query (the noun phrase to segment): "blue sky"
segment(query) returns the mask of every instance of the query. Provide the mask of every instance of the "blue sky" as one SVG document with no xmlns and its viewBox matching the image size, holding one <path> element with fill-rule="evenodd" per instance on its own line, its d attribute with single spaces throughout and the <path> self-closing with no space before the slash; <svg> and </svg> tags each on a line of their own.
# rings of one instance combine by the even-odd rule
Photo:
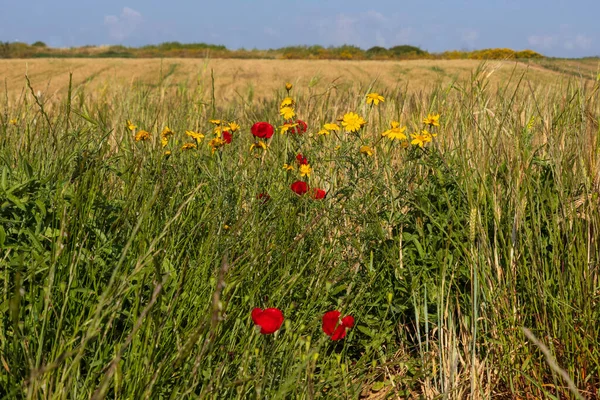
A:
<svg viewBox="0 0 600 400">
<path fill-rule="evenodd" d="M 416 45 L 432 52 L 456 49 L 476 49 L 492 47 L 509 47 L 517 50 L 529 48 L 550 56 L 569 57 L 600 55 L 600 0 L 456 0 L 452 1 L 432 0 L 425 2 L 337 0 L 224 0 L 218 1 L 192 0 L 0 0 L 0 40 L 32 42 L 41 40 L 54 47 L 65 47 L 85 45 L 120 44 L 135 46 L 171 41 L 223 44 L 230 48 L 275 48 L 289 45 L 308 44 L 332 45 L 353 44 L 365 49 L 376 45 L 389 47 L 400 44 Z"/>
</svg>

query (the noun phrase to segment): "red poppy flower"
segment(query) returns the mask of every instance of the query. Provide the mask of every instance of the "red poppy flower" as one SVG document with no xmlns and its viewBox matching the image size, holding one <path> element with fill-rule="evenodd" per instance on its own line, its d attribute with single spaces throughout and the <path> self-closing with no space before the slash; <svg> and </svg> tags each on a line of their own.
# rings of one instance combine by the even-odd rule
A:
<svg viewBox="0 0 600 400">
<path fill-rule="evenodd" d="M 229 144 L 232 142 L 232 134 L 228 131 L 223 131 L 222 133 L 222 137 L 223 141 Z"/>
<path fill-rule="evenodd" d="M 254 136 L 259 138 L 270 139 L 274 133 L 274 129 L 272 125 L 266 122 L 257 122 L 252 126 L 251 131 Z"/>
<path fill-rule="evenodd" d="M 257 197 L 258 200 L 261 200 L 261 204 L 264 204 L 268 202 L 271 198 L 269 194 L 265 192 L 258 194 Z"/>
<path fill-rule="evenodd" d="M 297 153 L 296 159 L 299 165 L 308 165 L 308 161 L 306 157 L 304 157 L 300 152 L 298 155 Z"/>
<path fill-rule="evenodd" d="M 294 134 L 298 133 L 299 134 L 305 133 L 307 130 L 307 123 L 301 120 L 297 120 L 296 123 L 297 124 L 296 127 L 294 127 L 290 128 L 290 133 Z"/>
<path fill-rule="evenodd" d="M 323 199 L 326 197 L 326 193 L 325 190 L 317 188 L 314 188 L 313 190 L 312 197 L 315 199 L 320 200 L 318 199 Z"/>
<path fill-rule="evenodd" d="M 271 334 L 277 331 L 281 326 L 284 320 L 283 314 L 280 309 L 274 308 L 268 308 L 264 310 L 258 308 L 254 308 L 251 313 L 252 319 L 255 324 L 261 327 L 261 334 Z"/>
<path fill-rule="evenodd" d="M 291 186 L 292 191 L 301 196 L 308 192 L 309 188 L 307 183 L 303 181 L 295 181 Z"/>
<path fill-rule="evenodd" d="M 325 313 L 322 319 L 322 327 L 323 331 L 335 341 L 342 339 L 346 336 L 347 330 L 354 326 L 354 318 L 351 316 L 346 316 L 340 320 L 341 313 L 336 310 Z"/>
</svg>

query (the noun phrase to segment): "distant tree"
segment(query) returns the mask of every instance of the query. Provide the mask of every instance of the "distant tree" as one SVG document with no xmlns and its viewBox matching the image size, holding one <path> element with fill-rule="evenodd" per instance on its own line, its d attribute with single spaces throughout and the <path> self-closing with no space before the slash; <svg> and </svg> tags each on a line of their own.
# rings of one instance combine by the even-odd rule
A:
<svg viewBox="0 0 600 400">
<path fill-rule="evenodd" d="M 36 47 L 46 48 L 47 46 L 44 42 L 40 41 L 38 41 L 34 42 L 31 46 Z"/>
<path fill-rule="evenodd" d="M 389 53 L 387 49 L 383 47 L 377 46 L 376 46 L 369 48 L 366 52 L 367 56 L 371 57 L 376 56 L 385 56 L 389 55 Z"/>
<path fill-rule="evenodd" d="M 6 42 L 0 41 L 0 58 L 9 58 L 10 52 L 9 42 Z"/>
<path fill-rule="evenodd" d="M 389 52 L 396 56 L 415 55 L 419 56 L 427 54 L 427 52 L 419 48 L 419 47 L 407 45 L 400 45 L 389 48 Z"/>
</svg>

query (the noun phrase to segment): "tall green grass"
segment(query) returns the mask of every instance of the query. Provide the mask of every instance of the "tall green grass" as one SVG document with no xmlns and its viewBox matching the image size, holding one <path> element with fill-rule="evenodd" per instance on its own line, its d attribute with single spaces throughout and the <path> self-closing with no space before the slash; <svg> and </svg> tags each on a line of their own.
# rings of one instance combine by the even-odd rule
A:
<svg viewBox="0 0 600 400">
<path fill-rule="evenodd" d="M 299 117 L 307 122 L 310 130 L 302 136 L 275 134 L 265 155 L 250 153 L 250 126 L 259 120 L 281 125 L 278 109 L 284 88 L 269 101 L 254 100 L 250 94 L 226 104 L 216 104 L 208 81 L 195 90 L 169 87 L 162 78 L 156 87 L 107 85 L 106 90 L 88 94 L 84 86 L 71 88 L 64 99 L 46 98 L 29 89 L 19 98 L 4 98 L 0 104 L 0 394 L 5 398 L 356 398 L 360 395 L 427 398 L 595 398 L 600 384 L 600 306 L 598 229 L 600 192 L 598 83 L 574 80 L 564 85 L 534 87 L 517 75 L 500 87 L 491 87 L 485 78 L 492 72 L 483 64 L 468 81 L 407 94 L 403 87 L 355 86 L 344 88 L 326 82 L 292 89 Z M 442 113 L 438 137 L 424 150 L 381 139 L 391 120 L 398 120 L 415 133 L 428 111 Z M 314 170 L 309 184 L 329 191 L 324 202 L 294 195 L 288 187 L 298 176 L 281 168 L 300 152 L 307 156 Z M 342 342 L 332 342 L 321 330 L 321 315 L 332 308 L 354 316 L 357 323 Z M 351 134 L 315 135 L 321 125 L 353 110 L 369 121 L 359 138 Z M 249 312 L 255 307 L 280 307 L 286 321 L 277 334 L 262 337 L 253 325 Z M 208 145 L 212 117 L 240 123 L 232 143 L 213 155 Z M 182 151 L 186 128 L 206 133 L 207 137 L 196 150 Z M 124 124 L 127 119 L 153 134 L 151 142 L 135 142 Z M 178 132 L 167 147 L 173 153 L 166 158 L 158 135 L 165 125 Z M 365 95 L 374 89 L 385 96 L 386 102 L 373 110 L 365 104 Z M 375 147 L 373 158 L 358 153 L 361 143 Z M 545 344 L 555 365 L 551 367 L 538 344 Z M 272 197 L 265 205 L 256 195 L 265 191 Z M 524 335 L 523 327 L 532 330 L 538 345 Z M 568 388 L 567 376 L 580 394 Z"/>
</svg>

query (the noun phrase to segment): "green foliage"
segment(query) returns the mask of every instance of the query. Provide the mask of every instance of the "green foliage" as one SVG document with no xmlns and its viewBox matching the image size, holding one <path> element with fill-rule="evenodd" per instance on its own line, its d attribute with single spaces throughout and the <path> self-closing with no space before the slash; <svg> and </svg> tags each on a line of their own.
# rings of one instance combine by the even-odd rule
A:
<svg viewBox="0 0 600 400">
<path fill-rule="evenodd" d="M 389 48 L 389 52 L 396 56 L 402 57 L 403 56 L 421 56 L 427 54 L 427 52 L 417 47 L 408 45 L 400 45 Z"/>
<path fill-rule="evenodd" d="M 383 47 L 377 46 L 375 46 L 370 48 L 366 51 L 366 55 L 370 58 L 386 58 L 390 55 L 387 49 Z"/>
</svg>

